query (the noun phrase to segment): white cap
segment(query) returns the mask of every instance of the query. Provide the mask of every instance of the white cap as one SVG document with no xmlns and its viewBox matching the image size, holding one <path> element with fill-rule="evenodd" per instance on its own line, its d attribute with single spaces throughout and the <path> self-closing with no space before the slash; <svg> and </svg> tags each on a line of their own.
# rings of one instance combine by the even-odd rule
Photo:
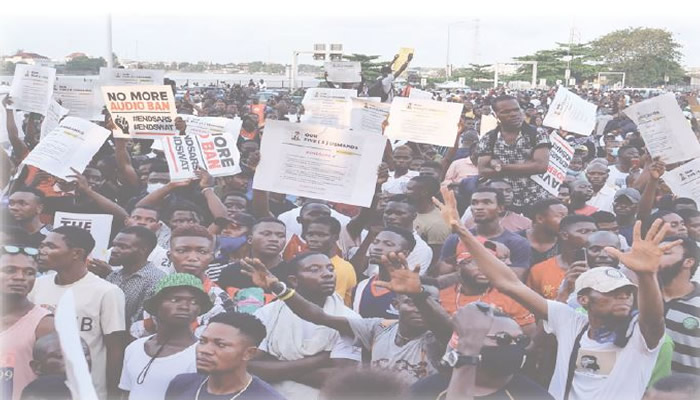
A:
<svg viewBox="0 0 700 400">
<path fill-rule="evenodd" d="M 581 274 L 575 282 L 575 293 L 577 294 L 584 289 L 589 288 L 602 293 L 608 293 L 622 287 L 629 286 L 637 287 L 637 285 L 628 279 L 622 272 L 615 268 L 611 267 L 596 267 L 598 268 L 593 268 Z"/>
</svg>

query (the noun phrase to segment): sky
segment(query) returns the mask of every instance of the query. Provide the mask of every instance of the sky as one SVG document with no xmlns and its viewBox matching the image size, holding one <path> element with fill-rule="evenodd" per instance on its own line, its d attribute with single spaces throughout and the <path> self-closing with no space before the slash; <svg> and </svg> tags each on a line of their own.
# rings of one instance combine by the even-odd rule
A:
<svg viewBox="0 0 700 400">
<path fill-rule="evenodd" d="M 105 3 L 85 0 L 36 0 L 0 10 L 0 54 L 8 54 L 21 49 L 60 59 L 77 50 L 96 57 L 107 54 L 107 15 L 112 14 L 112 49 L 121 58 L 149 61 L 210 61 L 219 63 L 260 61 L 290 64 L 293 51 L 311 51 L 314 43 L 343 43 L 345 52 L 378 55 L 386 61 L 402 47 L 415 47 L 414 67 L 445 67 L 447 60 L 448 26 L 450 33 L 450 62 L 457 67 L 472 63 L 506 62 L 515 57 L 554 47 L 556 42 L 568 42 L 573 26 L 575 42 L 587 42 L 614 30 L 639 26 L 668 29 L 682 46 L 683 66 L 700 68 L 700 38 L 699 7 L 691 1 L 667 0 L 644 5 L 647 1 L 557 0 L 481 2 L 444 0 L 432 0 L 428 2 L 351 0 L 256 1 L 252 2 L 230 1 L 130 0 Z M 313 63 L 310 55 L 299 57 L 299 63 Z"/>
</svg>

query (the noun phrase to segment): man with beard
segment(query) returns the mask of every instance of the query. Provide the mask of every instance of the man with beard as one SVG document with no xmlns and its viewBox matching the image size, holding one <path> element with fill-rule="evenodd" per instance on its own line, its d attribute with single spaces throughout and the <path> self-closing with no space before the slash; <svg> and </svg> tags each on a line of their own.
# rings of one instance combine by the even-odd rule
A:
<svg viewBox="0 0 700 400">
<path fill-rule="evenodd" d="M 442 192 L 446 205 L 438 203 L 445 219 L 458 234 L 476 260 L 479 268 L 497 288 L 525 306 L 538 318 L 546 320 L 545 330 L 555 335 L 558 342 L 557 360 L 549 391 L 555 398 L 585 399 L 594 398 L 641 398 L 649 381 L 658 356 L 665 330 L 663 300 L 656 276 L 663 256 L 682 242 L 678 241 L 661 243 L 668 229 L 661 220 L 655 221 L 645 236 L 641 236 L 641 222 L 636 223 L 634 231 L 634 244 L 630 252 L 624 253 L 609 247 L 605 249 L 638 275 L 638 284 L 634 284 L 616 269 L 605 267 L 590 269 L 577 279 L 575 287 L 579 302 L 588 314 L 580 313 L 561 303 L 545 299 L 522 283 L 511 269 L 497 258 L 475 237 L 459 223 L 454 195 L 446 190 Z M 580 361 L 584 356 L 596 358 L 599 369 L 595 371 L 586 368 Z M 636 299 L 640 313 L 631 314 Z"/>
<path fill-rule="evenodd" d="M 597 208 L 587 204 L 588 201 L 592 198 L 593 192 L 591 184 L 584 179 L 580 179 L 571 183 L 571 198 L 569 206 L 569 210 L 571 214 L 590 216 L 598 210 Z"/>
<path fill-rule="evenodd" d="M 357 315 L 341 315 L 329 312 L 327 305 L 322 308 L 319 302 L 298 290 L 288 289 L 257 260 L 249 260 L 245 268 L 250 277 L 261 286 L 275 293 L 280 293 L 279 297 L 291 311 L 309 323 L 324 326 L 336 331 L 342 337 L 354 338 L 362 343 L 371 353 L 370 364 L 374 367 L 394 370 L 405 382 L 414 383 L 419 379 L 437 372 L 437 362 L 451 334 L 449 320 L 437 301 L 430 293 L 434 293 L 434 288 L 422 286 L 417 267 L 410 271 L 405 257 L 392 252 L 382 258 L 384 268 L 391 271 L 389 282 L 378 282 L 379 286 L 390 289 L 397 294 L 393 301 L 398 312 L 398 321 L 388 321 L 382 318 L 362 318 Z M 303 265 L 328 262 L 321 254 L 310 253 L 301 261 Z"/>
<path fill-rule="evenodd" d="M 36 188 L 30 188 L 29 187 L 19 189 L 12 193 L 9 198 L 8 209 L 11 220 L 19 227 L 29 235 L 27 243 L 37 249 L 41 242 L 46 236 L 50 230 L 50 226 L 45 225 L 41 222 L 40 217 L 44 208 L 44 194 Z"/>
<path fill-rule="evenodd" d="M 512 299 L 495 289 L 486 276 L 480 271 L 470 253 L 464 252 L 458 255 L 456 259 L 460 281 L 453 286 L 445 288 L 440 291 L 440 305 L 451 315 L 455 314 L 457 310 L 471 303 L 482 302 L 501 310 L 520 325 L 525 334 L 532 338 L 536 329 L 534 315 Z M 507 265 L 510 265 L 510 250 L 501 243 L 488 241 L 484 244 L 501 260 Z"/>
<path fill-rule="evenodd" d="M 661 258 L 661 264 L 658 275 L 665 304 L 665 317 L 667 332 L 672 338 L 674 342 L 674 352 L 671 367 L 673 371 L 700 375 L 700 337 L 698 333 L 700 329 L 700 287 L 697 282 L 692 282 L 691 278 L 697 271 L 700 258 L 697 245 L 694 240 L 687 238 L 672 237 L 664 239 L 665 242 L 682 241 L 681 246 L 677 246 L 665 252 Z"/>
<path fill-rule="evenodd" d="M 592 186 L 593 194 L 592 198 L 586 204 L 601 210 L 611 212 L 612 212 L 612 206 L 615 194 L 615 187 L 607 184 L 609 173 L 607 166 L 600 162 L 592 161 L 585 170 L 585 177 Z"/>
<path fill-rule="evenodd" d="M 165 394 L 165 400 L 191 400 L 224 398 L 228 399 L 235 398 L 239 400 L 285 400 L 282 396 L 264 381 L 248 372 L 248 365 L 258 352 L 258 348 L 266 335 L 266 328 L 255 316 L 236 312 L 226 312 L 213 317 L 202 334 L 196 347 L 197 372 L 178 375 L 170 383 Z"/>
</svg>

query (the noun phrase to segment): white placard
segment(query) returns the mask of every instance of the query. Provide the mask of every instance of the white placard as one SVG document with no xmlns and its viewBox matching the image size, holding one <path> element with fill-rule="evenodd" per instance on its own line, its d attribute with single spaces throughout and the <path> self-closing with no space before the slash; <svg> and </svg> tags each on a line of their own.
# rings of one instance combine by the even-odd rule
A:
<svg viewBox="0 0 700 400">
<path fill-rule="evenodd" d="M 640 102 L 622 111 L 635 123 L 645 142 L 647 148 L 652 157 L 658 157 L 666 164 L 676 163 L 700 156 L 700 144 L 694 134 L 689 123 L 685 118 L 677 102 L 673 93 L 668 93 Z"/>
<path fill-rule="evenodd" d="M 419 99 L 432 100 L 433 96 L 431 92 L 426 91 L 418 89 L 414 87 L 410 89 L 410 90 L 408 98 L 411 99 Z"/>
<path fill-rule="evenodd" d="M 463 106 L 461 103 L 441 102 L 429 100 L 412 100 L 407 98 L 395 97 L 391 105 L 389 119 L 389 124 L 385 132 L 386 136 L 393 140 L 406 140 L 419 143 L 427 143 L 440 146 L 453 147 Z"/>
<path fill-rule="evenodd" d="M 127 69 L 100 67 L 99 80 L 101 85 L 114 86 L 150 85 L 163 85 L 165 72 L 162 70 L 136 69 Z"/>
<path fill-rule="evenodd" d="M 382 125 L 389 115 L 390 104 L 368 101 L 363 98 L 352 98 L 352 107 L 350 119 L 350 129 L 355 130 L 368 132 L 382 134 Z"/>
<path fill-rule="evenodd" d="M 360 62 L 348 61 L 333 61 L 324 63 L 324 69 L 328 75 L 327 79 L 331 82 L 342 83 L 356 83 L 361 81 L 361 66 Z"/>
<path fill-rule="evenodd" d="M 559 87 L 552 103 L 543 121 L 543 125 L 549 127 L 556 129 L 561 129 L 586 136 L 591 136 L 596 123 L 596 105 L 581 98 L 563 87 Z"/>
<path fill-rule="evenodd" d="M 676 196 L 690 198 L 696 201 L 696 203 L 700 204 L 700 159 L 695 159 L 672 170 L 665 172 L 662 178 Z"/>
<path fill-rule="evenodd" d="M 68 109 L 63 107 L 54 100 L 52 100 L 45 116 L 42 122 L 41 128 L 40 137 L 43 138 L 57 127 L 58 127 L 60 120 L 69 113 Z"/>
<path fill-rule="evenodd" d="M 54 98 L 61 101 L 61 105 L 69 110 L 69 115 L 91 120 L 98 118 L 102 119 L 101 110 L 103 103 L 100 92 L 98 97 L 95 89 L 96 85 L 96 81 L 80 77 L 57 76 L 54 86 Z M 100 100 L 96 101 L 99 96 Z"/>
<path fill-rule="evenodd" d="M 89 257 L 104 261 L 108 261 L 108 252 L 113 216 L 106 214 L 90 214 L 59 212 L 55 213 L 53 228 L 64 226 L 73 226 L 89 231 L 95 241 L 95 246 Z"/>
<path fill-rule="evenodd" d="M 490 114 L 486 115 L 482 115 L 480 123 L 479 135 L 480 137 L 498 127 L 498 121 L 496 117 Z"/>
<path fill-rule="evenodd" d="M 65 180 L 71 180 L 66 177 L 73 174 L 71 167 L 82 173 L 90 161 L 111 133 L 110 131 L 86 120 L 75 117 L 66 117 L 61 122 L 59 126 L 45 136 L 24 160 L 23 164 L 34 166 L 48 173 Z"/>
<path fill-rule="evenodd" d="M 255 189 L 270 191 L 366 207 L 370 206 L 374 194 L 378 167 L 381 162 L 386 141 L 385 137 L 370 133 L 340 129 L 319 125 L 299 124 L 280 121 L 269 121 L 262 139 L 261 150 L 261 161 L 257 168 L 253 185 Z"/>
<path fill-rule="evenodd" d="M 105 103 L 115 123 L 124 133 L 128 133 L 129 137 L 137 139 L 157 139 L 178 134 L 174 124 L 177 116 L 175 102 L 171 87 L 166 85 L 159 86 L 102 86 L 102 92 Z"/>
<path fill-rule="evenodd" d="M 162 139 L 162 147 L 168 163 L 171 180 L 180 181 L 195 178 L 194 171 L 198 168 L 206 169 L 213 177 L 234 175 L 240 172 L 240 157 L 236 142 L 236 137 L 227 132 L 207 133 L 199 135 L 183 135 L 173 136 Z"/>
<path fill-rule="evenodd" d="M 306 92 L 302 102 L 305 112 L 301 119 L 303 123 L 324 125 L 343 128 L 349 127 L 350 108 L 352 107 L 351 98 L 357 95 L 356 90 L 346 89 L 310 88 Z"/>
<path fill-rule="evenodd" d="M 550 151 L 549 164 L 546 173 L 538 175 L 531 176 L 531 179 L 547 190 L 552 195 L 557 196 L 559 191 L 559 187 L 566 177 L 569 164 L 574 154 L 574 149 L 567 141 L 563 139 L 557 134 L 553 132 L 550 136 L 550 140 L 552 147 Z"/>
<path fill-rule="evenodd" d="M 177 115 L 184 120 L 186 124 L 186 128 L 185 133 L 194 135 L 217 134 L 225 132 L 236 138 L 239 136 L 242 124 L 242 120 L 237 117 L 233 119 L 220 117 L 197 117 L 192 115 L 182 114 Z"/>
<path fill-rule="evenodd" d="M 17 64 L 10 91 L 10 95 L 14 103 L 11 108 L 29 112 L 33 112 L 45 115 L 51 100 L 56 73 L 54 68 L 22 64 Z"/>
<path fill-rule="evenodd" d="M 61 297 L 56 307 L 54 324 L 59 340 L 65 366 L 67 385 L 71 393 L 72 399 L 91 400 L 98 400 L 98 398 L 92 379 L 84 353 L 78 329 L 76 308 L 73 289 L 67 289 Z"/>
</svg>

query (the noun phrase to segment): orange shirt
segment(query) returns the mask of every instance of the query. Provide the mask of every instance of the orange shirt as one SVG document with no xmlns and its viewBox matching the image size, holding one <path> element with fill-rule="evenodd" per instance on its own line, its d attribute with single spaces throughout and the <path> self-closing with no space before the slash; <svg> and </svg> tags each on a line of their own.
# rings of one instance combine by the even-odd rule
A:
<svg viewBox="0 0 700 400">
<path fill-rule="evenodd" d="M 535 265 L 530 269 L 526 284 L 532 289 L 547 299 L 555 299 L 557 295 L 560 286 L 565 276 L 565 270 L 557 263 L 556 256 L 550 258 Z"/>
<path fill-rule="evenodd" d="M 578 215 L 590 216 L 599 210 L 598 209 L 598 208 L 588 205 L 586 205 L 586 206 L 580 209 L 574 211 L 575 214 Z"/>
<path fill-rule="evenodd" d="M 460 285 L 456 285 L 441 290 L 439 295 L 442 306 L 451 316 L 460 308 L 472 303 L 479 301 L 489 304 L 508 315 L 512 318 L 521 326 L 535 323 L 535 317 L 531 312 L 510 297 L 500 292 L 496 288 L 491 288 L 481 295 L 466 295 L 460 292 Z"/>
<path fill-rule="evenodd" d="M 306 244 L 298 235 L 294 234 L 290 239 L 288 243 L 283 251 L 282 256 L 283 260 L 288 261 L 295 257 L 296 255 L 308 250 L 308 246 Z"/>
</svg>

